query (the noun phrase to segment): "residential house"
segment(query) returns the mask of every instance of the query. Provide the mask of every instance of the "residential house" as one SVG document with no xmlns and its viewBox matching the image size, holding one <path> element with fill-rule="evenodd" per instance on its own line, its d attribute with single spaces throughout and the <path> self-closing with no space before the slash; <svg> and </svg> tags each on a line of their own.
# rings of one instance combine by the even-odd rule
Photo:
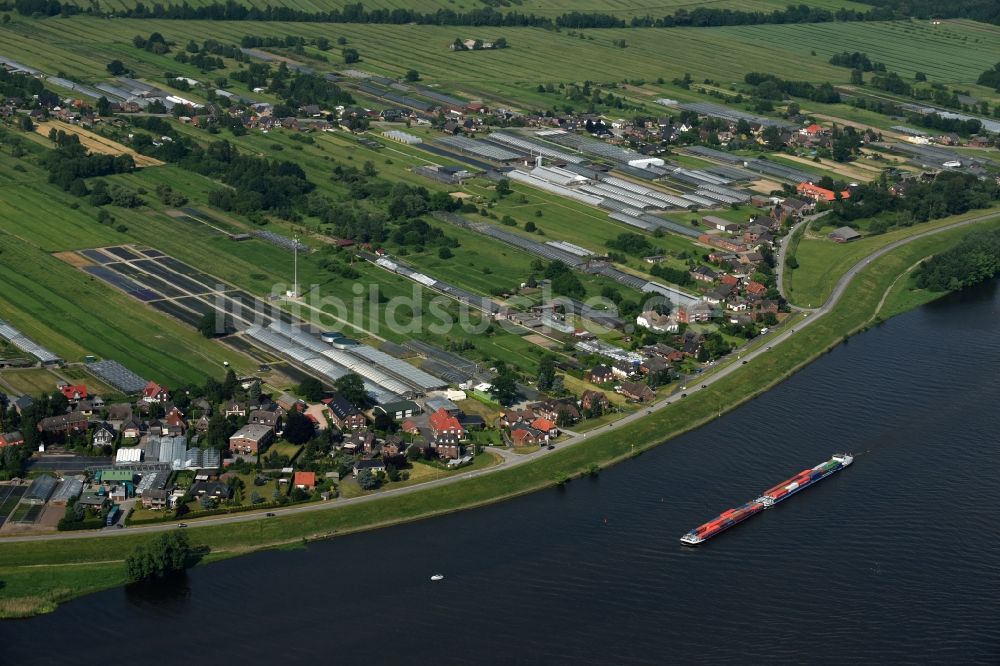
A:
<svg viewBox="0 0 1000 666">
<path fill-rule="evenodd" d="M 24 444 L 24 437 L 20 431 L 13 431 L 5 433 L 0 433 L 0 448 L 8 446 L 18 446 Z"/>
<path fill-rule="evenodd" d="M 642 403 L 652 402 L 655 398 L 655 393 L 647 384 L 640 382 L 623 382 L 621 386 L 621 393 L 630 400 Z"/>
<path fill-rule="evenodd" d="M 123 439 L 137 439 L 142 436 L 144 426 L 142 422 L 133 418 L 129 418 L 128 420 L 124 421 L 120 429 Z"/>
<path fill-rule="evenodd" d="M 92 444 L 95 446 L 109 446 L 113 444 L 115 440 L 116 434 L 112 426 L 106 422 L 101 422 L 94 430 L 92 440 Z"/>
<path fill-rule="evenodd" d="M 199 417 L 195 424 L 195 432 L 200 434 L 204 434 L 208 431 L 210 423 L 210 417 L 204 414 Z"/>
<path fill-rule="evenodd" d="M 287 413 L 293 410 L 300 410 L 305 408 L 306 403 L 294 396 L 286 392 L 280 395 L 274 402 Z"/>
<path fill-rule="evenodd" d="M 372 454 L 375 450 L 377 441 L 374 433 L 366 430 L 352 432 L 345 435 L 341 443 L 341 447 L 349 452 L 358 453 L 365 453 Z"/>
<path fill-rule="evenodd" d="M 391 434 L 384 439 L 382 446 L 382 454 L 383 458 L 392 458 L 401 455 L 405 452 L 407 445 L 399 435 Z"/>
<path fill-rule="evenodd" d="M 603 412 L 609 407 L 609 400 L 606 394 L 600 391 L 586 390 L 581 397 L 580 405 L 583 410 L 588 411 L 599 410 Z"/>
<path fill-rule="evenodd" d="M 643 348 L 646 353 L 652 356 L 657 356 L 664 359 L 669 362 L 679 362 L 683 360 L 684 356 L 680 350 L 662 343 L 656 343 Z"/>
<path fill-rule="evenodd" d="M 343 432 L 363 428 L 367 426 L 367 419 L 356 407 L 340 394 L 335 394 L 326 401 L 328 406 L 331 420 L 336 427 Z"/>
<path fill-rule="evenodd" d="M 810 182 L 802 182 L 797 185 L 796 189 L 799 194 L 818 202 L 822 201 L 831 202 L 837 198 L 837 194 L 830 190 L 817 186 Z M 839 193 L 841 199 L 848 199 L 850 196 L 850 190 L 844 190 Z"/>
<path fill-rule="evenodd" d="M 154 381 L 149 381 L 142 391 L 141 396 L 142 402 L 149 403 L 166 403 L 169 399 L 169 392 Z"/>
<path fill-rule="evenodd" d="M 316 483 L 316 476 L 315 472 L 308 471 L 295 471 L 293 479 L 293 483 L 294 487 L 305 490 L 311 490 L 315 489 Z"/>
<path fill-rule="evenodd" d="M 245 404 L 237 401 L 229 401 L 223 408 L 223 414 L 228 418 L 232 416 L 241 418 L 247 416 L 247 408 Z"/>
<path fill-rule="evenodd" d="M 611 368 L 602 364 L 594 367 L 588 374 L 589 381 L 596 384 L 604 384 L 614 381 L 614 376 Z"/>
<path fill-rule="evenodd" d="M 116 430 L 121 431 L 126 422 L 132 421 L 133 414 L 131 405 L 127 403 L 114 403 L 109 408 L 107 422 Z"/>
<path fill-rule="evenodd" d="M 68 414 L 43 418 L 37 424 L 38 431 L 49 434 L 57 435 L 67 435 L 78 432 L 86 431 L 88 426 L 88 418 L 84 415 L 78 412 L 73 412 Z"/>
<path fill-rule="evenodd" d="M 645 375 L 654 374 L 669 370 L 671 366 L 665 359 L 654 355 L 653 357 L 645 359 L 640 366 L 640 372 Z"/>
<path fill-rule="evenodd" d="M 353 472 L 356 477 L 362 470 L 367 470 L 375 474 L 379 472 L 385 472 L 385 464 L 382 460 L 367 459 L 363 459 L 357 461 L 354 465 Z"/>
<path fill-rule="evenodd" d="M 549 419 L 537 418 L 531 422 L 530 427 L 535 429 L 551 437 L 555 437 L 559 435 L 559 430 L 555 423 Z"/>
<path fill-rule="evenodd" d="M 284 412 L 279 408 L 274 410 L 260 409 L 250 412 L 248 419 L 249 424 L 262 425 L 270 428 L 273 432 L 277 433 L 282 430 L 282 421 Z"/>
<path fill-rule="evenodd" d="M 71 404 L 87 398 L 88 394 L 87 387 L 84 385 L 76 385 L 65 384 L 59 387 L 61 393 Z"/>
<path fill-rule="evenodd" d="M 678 332 L 679 324 L 677 317 L 670 315 L 661 314 L 653 310 L 648 310 L 637 315 L 636 320 L 637 325 L 655 332 L 664 333 Z"/>
<path fill-rule="evenodd" d="M 169 491 L 165 489 L 149 489 L 142 492 L 142 502 L 143 508 L 147 509 L 156 510 L 169 509 L 171 504 L 170 495 Z"/>
<path fill-rule="evenodd" d="M 529 410 L 507 410 L 502 412 L 500 418 L 500 425 L 507 427 L 511 427 L 519 423 L 530 422 L 535 416 L 533 412 Z"/>
<path fill-rule="evenodd" d="M 532 404 L 530 407 L 535 417 L 543 418 L 557 423 L 561 420 L 564 422 L 575 422 L 579 420 L 581 416 L 576 404 L 571 398 L 562 398 L 560 399 L 550 399 L 540 402 Z M 525 422 L 530 422 L 532 419 L 524 419 Z"/>
<path fill-rule="evenodd" d="M 624 360 L 615 360 L 612 365 L 612 370 L 613 376 L 617 379 L 625 379 L 636 374 L 638 370 L 638 361 Z"/>
<path fill-rule="evenodd" d="M 689 273 L 693 279 L 703 282 L 712 283 L 718 279 L 718 276 L 716 272 L 709 268 L 704 266 L 698 266 Z"/>
<path fill-rule="evenodd" d="M 744 288 L 747 295 L 755 300 L 762 299 L 767 292 L 767 287 L 761 283 L 754 281 L 749 281 Z"/>
<path fill-rule="evenodd" d="M 416 423 L 412 420 L 405 420 L 401 426 L 401 431 L 408 434 L 415 435 L 420 435 L 420 430 Z"/>
<path fill-rule="evenodd" d="M 265 424 L 254 423 L 246 425 L 241 428 L 229 438 L 229 449 L 235 453 L 254 455 L 260 453 L 273 441 L 274 435 L 273 429 Z"/>
<path fill-rule="evenodd" d="M 213 413 L 213 408 L 210 402 L 202 396 L 191 401 L 191 408 L 199 411 L 204 416 L 211 416 Z"/>
<path fill-rule="evenodd" d="M 461 457 L 462 450 L 461 439 L 458 435 L 446 432 L 438 434 L 435 434 L 430 441 L 430 448 L 436 453 L 439 458 L 447 460 L 453 460 Z"/>
<path fill-rule="evenodd" d="M 703 300 L 707 303 L 714 305 L 724 302 L 733 291 L 732 286 L 721 284 L 703 295 Z"/>
<path fill-rule="evenodd" d="M 218 501 L 229 499 L 231 495 L 231 490 L 228 484 L 218 481 L 198 481 L 191 486 L 189 493 L 193 496 L 200 498 L 206 496 Z"/>
<path fill-rule="evenodd" d="M 459 440 L 464 439 L 465 435 L 464 428 L 456 417 L 450 414 L 443 409 L 439 409 L 429 416 L 429 423 L 433 437 L 436 438 L 444 436 L 454 437 Z"/>
<path fill-rule="evenodd" d="M 511 441 L 515 447 L 519 447 L 539 445 L 544 441 L 545 437 L 544 433 L 526 424 L 517 424 L 511 431 Z"/>
</svg>

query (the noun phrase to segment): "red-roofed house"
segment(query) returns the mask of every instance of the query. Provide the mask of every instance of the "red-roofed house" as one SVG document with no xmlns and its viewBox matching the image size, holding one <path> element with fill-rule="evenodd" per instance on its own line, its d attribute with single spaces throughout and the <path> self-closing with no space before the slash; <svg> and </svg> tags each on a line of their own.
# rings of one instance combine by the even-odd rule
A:
<svg viewBox="0 0 1000 666">
<path fill-rule="evenodd" d="M 59 388 L 62 394 L 69 402 L 75 402 L 86 399 L 88 395 L 87 389 L 85 385 L 66 385 Z"/>
<path fill-rule="evenodd" d="M 732 287 L 738 285 L 740 280 L 736 276 L 729 274 L 724 274 L 720 279 L 721 284 Z"/>
<path fill-rule="evenodd" d="M 836 199 L 836 195 L 833 191 L 820 187 L 808 182 L 803 182 L 798 184 L 797 191 L 800 195 L 807 197 L 817 202 L 822 201 L 832 202 Z M 849 199 L 850 193 L 847 189 L 839 193 L 842 199 Z"/>
<path fill-rule="evenodd" d="M 815 136 L 823 132 L 823 127 L 815 123 L 813 123 L 799 131 L 802 133 L 811 136 Z"/>
<path fill-rule="evenodd" d="M 531 427 L 542 432 L 543 433 L 552 436 L 558 436 L 558 429 L 555 424 L 550 420 L 542 418 L 537 418 L 530 423 Z"/>
<path fill-rule="evenodd" d="M 403 422 L 401 428 L 402 432 L 419 436 L 420 432 L 419 428 L 415 422 L 411 420 L 407 420 Z"/>
<path fill-rule="evenodd" d="M 537 445 L 544 441 L 544 433 L 529 426 L 523 424 L 519 424 L 511 430 L 511 438 L 515 447 L 530 446 Z"/>
<path fill-rule="evenodd" d="M 293 484 L 296 488 L 311 490 L 315 488 L 316 482 L 316 476 L 315 472 L 296 471 L 294 475 Z"/>
<path fill-rule="evenodd" d="M 464 428 L 456 417 L 451 415 L 444 408 L 440 408 L 429 416 L 429 423 L 434 437 L 439 437 L 443 435 L 453 436 L 459 439 L 464 439 Z"/>
<path fill-rule="evenodd" d="M 745 291 L 746 289 L 747 294 L 754 296 L 762 296 L 766 294 L 767 290 L 766 286 L 758 282 L 754 281 L 750 281 L 746 286 Z"/>
<path fill-rule="evenodd" d="M 148 403 L 166 403 L 169 399 L 169 394 L 167 390 L 153 381 L 150 380 L 142 392 L 142 401 Z"/>
<path fill-rule="evenodd" d="M 0 433 L 0 448 L 7 446 L 16 446 L 24 444 L 24 437 L 20 431 L 13 431 L 6 433 Z"/>
</svg>

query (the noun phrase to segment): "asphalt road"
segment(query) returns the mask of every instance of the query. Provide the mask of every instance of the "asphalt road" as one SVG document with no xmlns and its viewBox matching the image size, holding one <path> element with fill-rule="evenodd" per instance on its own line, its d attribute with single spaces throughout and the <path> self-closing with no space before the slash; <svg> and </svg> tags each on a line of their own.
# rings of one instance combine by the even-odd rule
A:
<svg viewBox="0 0 1000 666">
<path fill-rule="evenodd" d="M 547 448 L 528 454 L 518 454 L 498 449 L 491 449 L 503 458 L 502 463 L 487 469 L 464 472 L 448 477 L 410 486 L 387 490 L 373 495 L 311 503 L 280 509 L 271 509 L 277 518 L 267 518 L 262 511 L 219 516 L 189 521 L 192 527 L 197 527 L 276 519 L 280 517 L 375 501 L 381 498 L 419 492 L 429 487 L 448 485 L 495 471 L 520 466 L 550 453 Z M 871 261 L 915 240 L 1000 216 L 1000 213 L 991 213 L 922 232 L 893 242 L 877 250 L 858 262 L 840 278 L 825 303 L 813 311 L 795 313 L 799 320 L 793 330 L 801 330 L 827 314 L 840 300 L 849 284 Z M 8 537 L 0 538 L 0 543 L 60 540 L 86 538 L 111 538 L 138 532 L 160 532 L 178 529 L 177 523 L 132 527 L 120 530 L 106 531 L 70 532 L 41 535 Z M 587 439 L 589 435 L 597 435 L 633 422 L 655 411 L 659 411 L 684 399 L 674 394 L 608 425 L 586 433 L 573 433 L 573 438 L 556 446 L 556 450 Z M 743 362 L 735 362 L 720 368 L 708 377 L 695 379 L 699 383 L 690 387 L 689 391 L 701 390 L 700 385 L 708 387 L 742 368 Z M 762 354 L 773 353 L 769 350 L 795 334 L 791 327 L 771 337 L 769 346 L 740 354 L 742 360 L 751 365 L 753 360 Z"/>
</svg>

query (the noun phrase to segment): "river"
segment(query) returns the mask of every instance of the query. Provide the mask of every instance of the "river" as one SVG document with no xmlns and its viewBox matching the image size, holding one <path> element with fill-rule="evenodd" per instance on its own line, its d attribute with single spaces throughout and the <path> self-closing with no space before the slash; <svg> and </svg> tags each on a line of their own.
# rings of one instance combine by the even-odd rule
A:
<svg viewBox="0 0 1000 666">
<path fill-rule="evenodd" d="M 300 550 L 257 554 L 195 569 L 157 585 L 107 591 L 68 603 L 49 616 L 0 624 L 0 663 L 63 664 L 69 659 L 183 663 L 300 663 L 317 658 L 352 663 L 545 664 L 790 663 L 997 663 L 1000 659 L 1000 440 L 1000 284 L 995 281 L 903 315 L 852 339 L 757 400 L 698 430 L 589 479 L 478 510 L 310 545 Z M 859 454 L 853 466 L 696 549 L 682 548 L 677 539 L 687 530 L 842 449 Z M 441 572 L 446 580 L 432 584 L 428 576 Z"/>
</svg>

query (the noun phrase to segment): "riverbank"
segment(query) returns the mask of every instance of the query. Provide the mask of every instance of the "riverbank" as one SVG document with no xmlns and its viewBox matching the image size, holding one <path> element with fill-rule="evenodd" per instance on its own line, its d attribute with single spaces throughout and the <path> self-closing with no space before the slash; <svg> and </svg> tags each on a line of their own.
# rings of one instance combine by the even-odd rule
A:
<svg viewBox="0 0 1000 666">
<path fill-rule="evenodd" d="M 877 321 L 878 311 L 898 313 L 909 304 L 917 305 L 898 279 L 920 260 L 959 241 L 971 226 L 946 230 L 935 235 L 918 238 L 871 262 L 851 281 L 834 307 L 773 350 L 754 359 L 751 365 L 722 378 L 705 391 L 695 391 L 679 405 L 673 405 L 637 421 L 588 438 L 528 464 L 412 493 L 276 519 L 263 518 L 249 523 L 203 527 L 191 526 L 188 531 L 193 545 L 211 548 L 205 563 L 269 547 L 290 546 L 308 539 L 325 538 L 479 506 L 547 487 L 588 472 L 592 465 L 606 466 L 639 453 L 709 421 L 768 390 L 812 360 Z M 11 617 L 51 611 L 61 601 L 124 583 L 124 558 L 135 545 L 155 534 L 122 534 L 114 537 L 0 544 L 0 615 Z M 1000 219 L 975 224 L 975 228 L 1000 226 Z"/>
</svg>

